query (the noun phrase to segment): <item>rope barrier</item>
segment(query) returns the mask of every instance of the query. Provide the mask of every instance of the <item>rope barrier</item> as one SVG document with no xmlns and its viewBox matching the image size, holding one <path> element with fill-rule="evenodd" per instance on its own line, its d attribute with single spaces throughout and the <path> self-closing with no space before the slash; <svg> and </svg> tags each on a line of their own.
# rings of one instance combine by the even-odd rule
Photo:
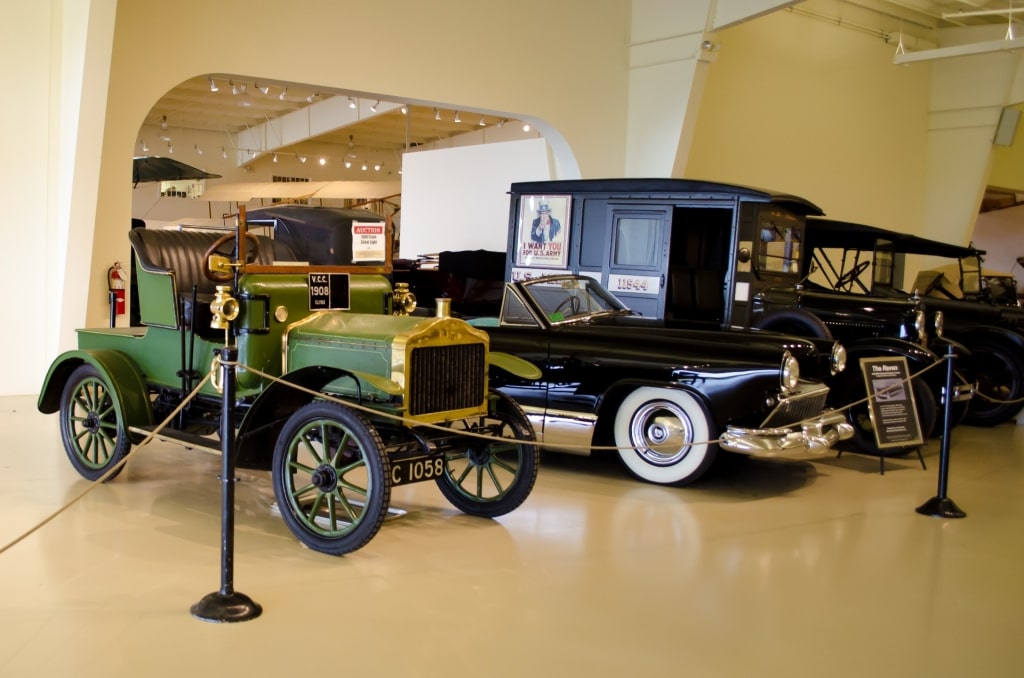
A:
<svg viewBox="0 0 1024 678">
<path fill-rule="evenodd" d="M 100 486 L 113 475 L 123 468 L 131 456 L 127 454 L 96 480 L 91 483 L 82 491 L 41 521 L 0 548 L 0 555 L 36 532 Z M 156 435 L 172 421 L 175 416 L 196 396 L 201 388 L 212 376 L 209 372 L 178 406 L 151 432 L 139 443 L 134 447 L 141 448 L 147 446 Z M 127 429 L 123 435 L 128 434 Z"/>
<path fill-rule="evenodd" d="M 441 431 L 454 431 L 448 426 L 421 422 L 326 394 L 288 381 L 237 361 L 223 361 L 218 357 L 213 360 L 210 370 L 196 386 L 171 413 L 140 442 L 133 446 L 137 448 L 145 447 L 194 399 L 200 390 L 212 377 L 221 364 L 225 364 L 322 399 L 337 403 L 371 414 L 376 417 L 390 419 L 408 425 L 430 428 Z M 86 496 L 124 467 L 132 455 L 126 455 L 81 492 L 41 521 L 0 548 L 1 555 L 39 530 Z M 867 402 L 915 378 L 936 367 L 949 357 L 944 357 L 938 361 L 878 392 L 834 410 L 842 412 Z M 600 451 L 617 451 L 636 448 L 629 446 L 599 446 L 562 443 L 544 443 L 544 447 L 569 450 Z M 459 435 L 494 442 L 537 444 L 535 440 L 526 441 L 478 433 L 471 431 L 455 431 Z M 980 395 L 991 402 L 1002 403 L 1021 403 L 1024 398 L 1008 401 L 1002 401 L 974 392 L 975 396 Z M 709 440 L 689 442 L 689 447 L 720 442 L 721 437 Z M 791 426 L 815 421 L 816 417 L 794 422 Z"/>
</svg>

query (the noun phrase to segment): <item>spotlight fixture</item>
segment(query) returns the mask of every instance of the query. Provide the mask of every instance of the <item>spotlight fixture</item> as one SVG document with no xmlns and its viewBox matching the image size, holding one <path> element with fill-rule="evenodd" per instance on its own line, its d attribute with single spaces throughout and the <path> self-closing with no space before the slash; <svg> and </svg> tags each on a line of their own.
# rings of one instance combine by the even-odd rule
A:
<svg viewBox="0 0 1024 678">
<path fill-rule="evenodd" d="M 215 92 L 219 91 L 219 89 L 214 80 L 211 76 L 209 79 L 210 86 L 210 90 L 211 92 Z"/>
<path fill-rule="evenodd" d="M 174 152 L 173 146 L 171 142 L 168 142 L 168 154 L 173 154 Z"/>
<path fill-rule="evenodd" d="M 259 86 L 258 83 L 254 83 L 254 86 L 265 95 L 269 95 L 269 86 Z"/>
<path fill-rule="evenodd" d="M 222 145 L 221 153 L 222 151 L 222 157 L 223 159 L 227 159 L 228 156 L 225 148 Z"/>
<path fill-rule="evenodd" d="M 278 161 L 278 156 L 275 152 L 272 156 L 272 161 L 273 163 L 277 163 Z"/>
<path fill-rule="evenodd" d="M 326 165 L 327 162 L 325 157 L 321 156 L 319 159 L 319 164 L 322 166 Z"/>
<path fill-rule="evenodd" d="M 504 124 L 506 121 L 503 119 L 502 119 L 498 121 L 497 126 L 498 128 L 502 128 Z"/>
<path fill-rule="evenodd" d="M 348 99 L 348 107 L 351 109 L 355 109 L 357 106 L 356 102 L 353 98 L 353 97 L 349 96 Z"/>
<path fill-rule="evenodd" d="M 523 128 L 522 128 L 524 132 L 529 132 L 531 128 L 531 127 L 529 123 L 524 123 Z"/>
<path fill-rule="evenodd" d="M 441 116 L 438 108 L 436 106 L 434 109 L 434 118 L 437 122 L 441 120 Z"/>
<path fill-rule="evenodd" d="M 361 167 L 362 172 L 367 170 L 367 164 L 364 162 Z"/>
<path fill-rule="evenodd" d="M 486 126 L 486 123 L 484 118 L 483 115 L 480 119 L 479 123 L 478 123 L 480 127 Z"/>
<path fill-rule="evenodd" d="M 461 119 L 460 114 L 458 110 L 456 110 L 455 113 L 454 118 L 454 122 L 457 123 L 461 123 Z"/>
<path fill-rule="evenodd" d="M 379 162 L 374 164 L 374 170 L 376 171 L 380 171 L 381 167 L 381 162 L 380 164 Z"/>
<path fill-rule="evenodd" d="M 247 92 L 247 84 L 243 82 L 244 83 L 240 83 L 239 90 L 241 94 L 246 94 Z"/>
<path fill-rule="evenodd" d="M 288 89 L 286 86 L 278 96 L 279 100 L 285 100 L 285 99 Z"/>
<path fill-rule="evenodd" d="M 297 159 L 301 162 L 299 163 L 304 163 L 307 161 L 307 157 L 303 155 L 299 155 Z"/>
<path fill-rule="evenodd" d="M 231 85 L 232 94 L 237 96 L 238 92 L 238 86 L 232 81 L 229 80 L 229 84 Z"/>
<path fill-rule="evenodd" d="M 194 144 L 194 149 L 199 156 L 203 155 L 203 150 L 197 145 L 199 144 Z"/>
<path fill-rule="evenodd" d="M 408 114 L 408 106 L 404 104 L 403 104 L 400 109 L 401 113 L 404 115 Z"/>
<path fill-rule="evenodd" d="M 140 139 L 140 142 L 142 147 L 142 151 L 145 153 L 149 152 L 149 148 L 145 142 L 145 141 Z"/>
<path fill-rule="evenodd" d="M 319 95 L 319 93 L 320 92 L 316 91 L 306 97 L 307 104 L 308 103 L 312 103 Z"/>
<path fill-rule="evenodd" d="M 345 168 L 351 168 L 352 163 L 348 160 L 347 159 L 344 163 Z"/>
<path fill-rule="evenodd" d="M 162 118 L 161 125 L 161 129 L 165 130 L 168 129 L 167 117 L 165 114 Z"/>
<path fill-rule="evenodd" d="M 377 112 L 377 109 L 380 103 L 380 100 L 377 100 L 376 103 L 370 106 L 370 110 L 373 112 Z"/>
</svg>

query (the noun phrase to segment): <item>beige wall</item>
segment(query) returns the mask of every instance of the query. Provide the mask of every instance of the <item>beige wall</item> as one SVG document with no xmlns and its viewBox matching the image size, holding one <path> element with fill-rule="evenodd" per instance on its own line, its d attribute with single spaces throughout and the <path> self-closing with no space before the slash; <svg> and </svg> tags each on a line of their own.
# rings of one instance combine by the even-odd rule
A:
<svg viewBox="0 0 1024 678">
<path fill-rule="evenodd" d="M 876 37 L 787 12 L 779 12 L 720 32 L 714 39 L 719 45 L 709 69 L 686 171 L 687 176 L 749 185 L 799 195 L 818 204 L 830 217 L 917 232 L 921 231 L 925 182 L 929 72 L 928 66 L 910 68 L 892 66 L 893 48 Z"/>
</svg>

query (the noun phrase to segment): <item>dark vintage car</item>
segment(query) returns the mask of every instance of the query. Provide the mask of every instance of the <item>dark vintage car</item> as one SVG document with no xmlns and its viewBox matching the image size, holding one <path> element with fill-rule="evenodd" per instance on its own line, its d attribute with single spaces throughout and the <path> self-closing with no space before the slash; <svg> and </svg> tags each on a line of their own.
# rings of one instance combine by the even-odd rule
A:
<svg viewBox="0 0 1024 678">
<path fill-rule="evenodd" d="M 630 473 L 652 483 L 683 484 L 698 480 L 712 464 L 719 449 L 751 456 L 798 458 L 817 456 L 853 433 L 843 414 L 825 409 L 829 388 L 819 379 L 808 378 L 800 371 L 834 373 L 846 366 L 843 347 L 831 341 L 822 353 L 814 340 L 766 332 L 738 332 L 666 328 L 663 322 L 635 315 L 596 281 L 585 276 L 559 275 L 506 284 L 500 317 L 470 320 L 489 333 L 492 350 L 517 356 L 540 367 L 540 378 L 521 378 L 505 372 L 492 373 L 492 385 L 518 402 L 530 419 L 539 442 L 554 450 L 587 455 L 595 448 L 614 448 Z"/>
<path fill-rule="evenodd" d="M 931 325 L 941 324 L 943 336 L 967 347 L 958 363 L 964 378 L 976 384 L 977 395 L 971 400 L 965 416 L 966 423 L 987 426 L 999 424 L 1014 418 L 1024 406 L 1024 309 L 995 302 L 982 286 L 981 252 L 975 249 L 861 224 L 816 218 L 807 220 L 805 251 L 801 269 L 809 274 L 812 267 L 821 273 L 805 283 L 805 287 L 823 290 L 828 294 L 840 293 L 860 305 L 906 302 L 910 298 L 932 319 Z M 900 282 L 904 279 L 905 259 L 909 254 L 950 259 L 958 263 L 961 298 L 940 291 L 941 279 L 932 273 L 918 276 L 905 290 Z"/>
<path fill-rule="evenodd" d="M 923 437 L 935 430 L 945 385 L 940 354 L 931 348 L 923 312 L 909 300 L 873 300 L 869 303 L 830 291 L 804 289 L 800 269 L 807 217 L 824 214 L 818 206 L 800 196 L 723 183 L 684 179 L 613 179 L 520 182 L 511 185 L 506 279 L 512 281 L 558 272 L 582 273 L 596 278 L 635 312 L 681 327 L 703 326 L 724 330 L 757 328 L 842 342 L 849 354 L 851 368 L 829 380 L 831 405 L 838 408 L 857 401 L 862 404 L 845 409 L 856 431 L 852 442 L 865 453 L 896 454 L 908 451 L 912 446 L 881 447 L 870 415 L 862 360 L 876 358 L 904 358 L 912 375 L 914 398 Z M 558 222 L 557 235 L 548 242 L 535 242 L 532 224 L 544 214 Z M 953 400 L 969 400 L 970 388 L 958 386 Z"/>
</svg>

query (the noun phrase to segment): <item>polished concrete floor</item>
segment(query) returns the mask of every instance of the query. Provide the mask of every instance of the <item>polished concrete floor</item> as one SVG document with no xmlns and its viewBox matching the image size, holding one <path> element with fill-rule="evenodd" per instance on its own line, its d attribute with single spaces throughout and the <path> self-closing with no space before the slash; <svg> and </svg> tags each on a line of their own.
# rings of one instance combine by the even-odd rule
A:
<svg viewBox="0 0 1024 678">
<path fill-rule="evenodd" d="M 303 549 L 272 510 L 273 492 L 267 474 L 241 472 L 237 492 L 234 588 L 263 606 L 262 616 L 246 622 L 217 624 L 194 619 L 189 607 L 220 587 L 220 457 L 161 442 L 136 450 L 122 476 L 89 492 L 26 537 L 16 541 L 91 486 L 73 471 L 62 450 L 55 416 L 40 415 L 31 397 L 6 397 L 0 405 L 0 676 L 135 677 L 242 675 L 475 676 L 1024 676 L 1024 424 L 953 431 L 946 496 L 968 514 L 960 519 L 928 517 L 914 510 L 939 493 L 940 443 L 924 448 L 927 471 L 912 457 L 889 461 L 880 476 L 877 459 L 851 454 L 808 462 L 768 462 L 728 458 L 708 479 L 690 488 L 655 487 L 633 480 L 612 460 L 545 455 L 535 491 L 521 508 L 493 522 L 462 515 L 449 506 L 432 483 L 396 488 L 392 504 L 408 513 L 389 521 L 364 549 L 339 559 Z"/>
</svg>

